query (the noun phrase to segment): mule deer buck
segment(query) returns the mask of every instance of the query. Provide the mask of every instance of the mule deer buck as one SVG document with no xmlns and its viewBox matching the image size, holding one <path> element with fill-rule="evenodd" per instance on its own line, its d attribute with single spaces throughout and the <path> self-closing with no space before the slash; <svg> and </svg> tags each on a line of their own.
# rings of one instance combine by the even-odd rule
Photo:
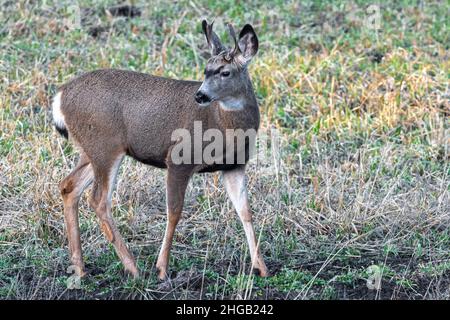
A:
<svg viewBox="0 0 450 320">
<path fill-rule="evenodd" d="M 169 255 L 174 233 L 181 216 L 186 188 L 193 173 L 223 171 L 224 186 L 242 222 L 248 243 L 253 268 L 262 276 L 267 276 L 268 272 L 255 236 L 245 183 L 245 167 L 248 157 L 243 164 L 233 163 L 212 163 L 176 164 L 172 161 L 171 152 L 177 142 L 171 139 L 172 133 L 181 127 L 192 133 L 195 121 L 200 121 L 204 128 L 213 128 L 225 133 L 226 129 L 258 130 L 260 117 L 257 103 L 247 68 L 250 61 L 258 51 L 258 39 L 251 25 L 245 24 L 237 39 L 232 25 L 228 25 L 230 34 L 234 41 L 234 47 L 228 48 L 222 45 L 211 24 L 202 20 L 202 28 L 213 56 L 207 62 L 204 82 L 176 80 L 135 72 L 111 69 L 93 71 L 80 76 L 60 87 L 53 101 L 53 117 L 56 128 L 63 136 L 71 138 L 80 150 L 79 162 L 73 170 L 59 185 L 63 200 L 65 221 L 72 263 L 80 276 L 85 275 L 78 218 L 78 203 L 83 191 L 92 183 L 94 188 L 88 202 L 97 215 L 101 229 L 108 241 L 112 243 L 126 271 L 137 277 L 138 271 L 135 261 L 114 223 L 111 210 L 111 197 L 119 167 L 124 156 L 128 155 L 145 164 L 167 169 L 166 184 L 167 223 L 164 237 L 156 264 L 159 279 L 167 278 Z M 235 147 L 235 152 L 248 152 L 248 143 L 243 151 Z"/>
</svg>

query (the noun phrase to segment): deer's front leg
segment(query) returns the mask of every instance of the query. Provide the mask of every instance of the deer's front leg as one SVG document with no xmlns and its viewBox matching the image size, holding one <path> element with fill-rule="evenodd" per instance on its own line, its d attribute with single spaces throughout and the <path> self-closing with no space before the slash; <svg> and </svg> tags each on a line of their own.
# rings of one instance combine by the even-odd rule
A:
<svg viewBox="0 0 450 320">
<path fill-rule="evenodd" d="M 164 280 L 167 276 L 170 251 L 172 244 L 173 236 L 177 225 L 181 217 L 185 193 L 191 174 L 185 170 L 173 168 L 168 168 L 166 182 L 166 195 L 167 217 L 167 221 L 165 233 L 163 241 L 156 265 L 158 272 L 158 276 L 160 280 Z"/>
<path fill-rule="evenodd" d="M 256 238 L 252 221 L 252 214 L 249 206 L 246 186 L 245 181 L 245 167 L 241 167 L 234 170 L 223 172 L 224 183 L 228 194 L 241 220 L 245 232 L 249 247 L 253 269 L 254 268 L 258 270 L 260 276 L 265 277 L 269 276 L 268 270 L 260 253 L 258 244 Z"/>
</svg>

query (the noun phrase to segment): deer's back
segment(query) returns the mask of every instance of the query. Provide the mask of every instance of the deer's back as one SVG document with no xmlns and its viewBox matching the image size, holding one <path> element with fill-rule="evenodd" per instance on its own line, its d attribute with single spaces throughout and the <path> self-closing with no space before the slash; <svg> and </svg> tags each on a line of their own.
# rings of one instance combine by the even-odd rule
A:
<svg viewBox="0 0 450 320">
<path fill-rule="evenodd" d="M 201 82 L 169 79 L 131 71 L 108 69 L 90 72 L 82 75 L 63 85 L 60 89 L 62 93 L 62 103 L 61 107 L 70 133 L 77 142 L 85 149 L 94 148 L 99 139 L 105 138 L 119 145 L 123 145 L 127 153 L 143 162 L 162 167 L 164 166 L 164 157 L 171 143 L 171 134 L 174 130 L 183 126 L 185 121 L 193 116 L 192 114 L 198 107 L 193 97 Z"/>
<path fill-rule="evenodd" d="M 172 140 L 172 133 L 179 128 L 187 129 L 193 138 L 194 122 L 200 121 L 204 130 L 211 128 L 219 129 L 225 133 L 225 129 L 259 129 L 259 112 L 256 102 L 240 111 L 224 111 L 214 102 L 208 107 L 201 107 L 194 101 L 194 96 L 201 84 L 200 82 L 169 79 L 136 72 L 111 69 L 105 69 L 87 73 L 76 78 L 61 87 L 61 108 L 69 134 L 90 157 L 111 158 L 108 153 L 123 152 L 144 163 L 160 167 L 166 167 L 167 156 L 171 148 L 176 142 Z M 227 170 L 235 166 L 210 166 L 200 165 L 197 170 L 206 171 Z"/>
</svg>

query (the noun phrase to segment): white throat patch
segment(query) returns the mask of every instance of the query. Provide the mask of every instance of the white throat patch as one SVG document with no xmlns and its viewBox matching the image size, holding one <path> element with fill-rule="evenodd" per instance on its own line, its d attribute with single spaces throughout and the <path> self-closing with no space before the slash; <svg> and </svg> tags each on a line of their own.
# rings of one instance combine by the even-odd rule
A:
<svg viewBox="0 0 450 320">
<path fill-rule="evenodd" d="M 219 104 L 222 109 L 229 111 L 238 110 L 242 110 L 244 106 L 244 101 L 243 99 L 235 98 L 231 98 L 224 101 L 219 101 Z"/>
</svg>

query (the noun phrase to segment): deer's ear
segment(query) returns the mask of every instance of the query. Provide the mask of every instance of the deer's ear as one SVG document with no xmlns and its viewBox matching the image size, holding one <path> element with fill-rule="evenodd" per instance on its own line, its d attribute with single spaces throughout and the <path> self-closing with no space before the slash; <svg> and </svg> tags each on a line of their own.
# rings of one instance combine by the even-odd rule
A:
<svg viewBox="0 0 450 320">
<path fill-rule="evenodd" d="M 253 28 L 250 24 L 246 24 L 241 31 L 239 35 L 239 39 L 238 43 L 239 47 L 242 57 L 241 58 L 245 65 L 255 56 L 258 50 L 259 42 L 258 44 L 258 39 L 255 32 Z"/>
<path fill-rule="evenodd" d="M 216 33 L 212 30 L 214 22 L 210 24 L 208 24 L 206 20 L 202 20 L 202 28 L 209 46 L 211 50 L 211 54 L 213 55 L 217 55 L 221 52 L 225 50 L 225 48 L 221 43 L 219 38 Z"/>
</svg>

